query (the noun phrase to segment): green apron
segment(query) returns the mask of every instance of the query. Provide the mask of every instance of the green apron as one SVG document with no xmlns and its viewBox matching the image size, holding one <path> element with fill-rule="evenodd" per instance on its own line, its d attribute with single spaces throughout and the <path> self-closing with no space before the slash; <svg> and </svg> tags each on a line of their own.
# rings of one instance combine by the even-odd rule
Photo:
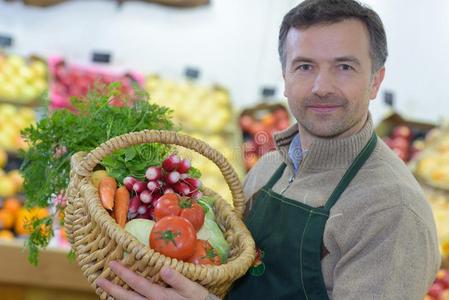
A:
<svg viewBox="0 0 449 300">
<path fill-rule="evenodd" d="M 321 252 L 323 245 L 323 236 L 326 222 L 331 208 L 336 202 L 374 150 L 377 142 L 377 136 L 373 133 L 372 137 L 350 166 L 324 206 L 315 208 L 285 197 L 280 194 L 273 192 L 272 188 L 282 175 L 286 165 L 282 164 L 267 183 L 257 194 L 254 205 L 245 221 L 248 228 L 251 232 L 258 248 L 258 258 L 252 268 L 241 278 L 234 283 L 226 299 L 289 299 L 320 300 L 329 299 L 327 293 L 321 269 Z"/>
</svg>

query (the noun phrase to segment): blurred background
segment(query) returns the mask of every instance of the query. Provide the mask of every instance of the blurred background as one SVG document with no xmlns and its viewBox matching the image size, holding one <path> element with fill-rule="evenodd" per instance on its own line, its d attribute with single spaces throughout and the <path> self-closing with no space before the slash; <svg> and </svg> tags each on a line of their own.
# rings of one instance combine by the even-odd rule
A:
<svg viewBox="0 0 449 300">
<path fill-rule="evenodd" d="M 50 110 L 70 108 L 70 96 L 83 96 L 96 80 L 108 83 L 120 81 L 125 92 L 137 85 L 148 92 L 152 101 L 174 109 L 173 117 L 185 133 L 204 140 L 224 154 L 242 178 L 262 154 L 275 149 L 270 134 L 293 123 L 283 95 L 283 81 L 277 53 L 277 39 L 280 22 L 285 13 L 299 2 L 290 0 L 158 0 L 151 1 L 74 0 L 12 0 L 0 2 L 0 291 L 1 299 L 96 299 L 76 265 L 67 261 L 68 244 L 61 229 L 44 253 L 38 267 L 30 266 L 21 248 L 29 233 L 23 226 L 23 220 L 29 212 L 22 208 L 24 197 L 21 191 L 22 178 L 18 170 L 22 162 L 18 151 L 27 147 L 19 131 L 40 120 L 43 107 L 38 98 L 48 93 Z M 446 121 L 449 116 L 449 101 L 446 96 L 449 71 L 449 2 L 444 0 L 418 1 L 394 0 L 365 0 L 367 4 L 379 13 L 385 25 L 389 47 L 385 79 L 378 97 L 371 105 L 371 111 L 378 133 L 410 167 L 423 187 L 434 211 L 444 257 L 449 254 L 449 138 Z M 203 172 L 205 184 L 221 194 L 229 195 L 218 169 L 199 157 L 196 165 Z M 432 299 L 449 299 L 449 274 L 443 269 L 449 265 L 445 262 L 428 297 Z M 45 215 L 46 211 L 35 211 L 31 213 Z"/>
</svg>

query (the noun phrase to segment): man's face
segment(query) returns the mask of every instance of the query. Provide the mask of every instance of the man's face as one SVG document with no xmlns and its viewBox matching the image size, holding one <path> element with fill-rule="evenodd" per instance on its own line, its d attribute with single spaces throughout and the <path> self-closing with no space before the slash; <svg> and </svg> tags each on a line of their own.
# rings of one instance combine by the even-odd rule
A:
<svg viewBox="0 0 449 300">
<path fill-rule="evenodd" d="M 317 25 L 304 29 L 291 28 L 286 38 L 286 61 L 284 73 L 285 87 L 284 93 L 288 100 L 289 106 L 293 114 L 302 128 L 313 136 L 320 137 L 348 136 L 355 133 L 354 128 L 360 129 L 366 120 L 370 100 L 375 98 L 384 74 L 384 67 L 372 75 L 372 62 L 370 56 L 369 33 L 361 21 L 349 19 L 337 23 Z"/>
</svg>

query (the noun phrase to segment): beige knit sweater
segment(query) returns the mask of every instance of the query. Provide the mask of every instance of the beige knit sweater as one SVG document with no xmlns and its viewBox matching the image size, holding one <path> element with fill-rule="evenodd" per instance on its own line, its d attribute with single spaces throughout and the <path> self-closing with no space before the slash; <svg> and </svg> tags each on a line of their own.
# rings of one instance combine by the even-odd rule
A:
<svg viewBox="0 0 449 300">
<path fill-rule="evenodd" d="M 420 187 L 404 163 L 379 139 L 376 149 L 332 209 L 325 227 L 324 244 L 329 253 L 322 260 L 322 270 L 329 297 L 334 300 L 387 299 L 422 300 L 431 284 L 440 265 L 439 249 L 433 215 Z M 291 127 L 285 131 L 275 135 L 277 150 L 266 155 L 252 168 L 245 180 L 244 187 L 245 197 L 249 199 L 248 208 L 252 206 L 252 195 L 262 187 L 281 163 L 285 162 L 288 166 L 283 175 L 273 188 L 275 192 L 315 207 L 324 205 L 346 170 L 367 142 L 373 131 L 373 125 L 370 117 L 362 130 L 356 135 L 342 139 L 319 139 L 314 142 L 301 161 L 299 172 L 289 186 L 288 181 L 293 175 L 293 166 L 288 154 L 288 148 L 291 140 L 298 130 L 297 125 Z"/>
</svg>

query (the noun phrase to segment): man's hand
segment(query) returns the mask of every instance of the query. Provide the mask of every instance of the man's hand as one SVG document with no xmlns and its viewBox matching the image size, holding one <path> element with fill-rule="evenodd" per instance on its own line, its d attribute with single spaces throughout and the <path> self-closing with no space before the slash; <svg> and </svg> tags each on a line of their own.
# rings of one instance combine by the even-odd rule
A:
<svg viewBox="0 0 449 300">
<path fill-rule="evenodd" d="M 95 283 L 117 300 L 141 300 L 145 299 L 160 300 L 170 299 L 171 300 L 201 299 L 202 300 L 206 298 L 208 294 L 208 290 L 196 283 L 188 279 L 178 272 L 168 267 L 163 267 L 160 272 L 161 279 L 171 287 L 169 288 L 165 288 L 159 285 L 152 283 L 145 278 L 133 272 L 114 260 L 110 265 L 111 270 L 120 277 L 123 281 L 127 283 L 133 291 L 125 289 L 103 278 L 98 278 Z"/>
</svg>

